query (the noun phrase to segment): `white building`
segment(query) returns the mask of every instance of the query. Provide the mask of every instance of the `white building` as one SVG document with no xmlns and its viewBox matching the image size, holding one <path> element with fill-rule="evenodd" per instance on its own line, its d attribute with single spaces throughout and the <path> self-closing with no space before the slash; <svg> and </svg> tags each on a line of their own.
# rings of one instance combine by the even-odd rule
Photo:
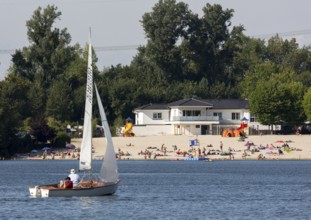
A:
<svg viewBox="0 0 311 220">
<path fill-rule="evenodd" d="M 221 134 L 224 129 L 234 129 L 239 127 L 241 123 L 241 119 L 248 119 L 243 122 L 248 124 L 248 129 L 245 130 L 246 133 L 268 129 L 268 127 L 264 126 L 257 122 L 253 116 L 249 111 L 247 101 L 239 99 L 204 99 L 193 98 L 189 99 L 183 99 L 167 104 L 148 104 L 134 109 L 135 117 L 135 123 L 133 130 L 136 136 L 161 135 L 165 134 L 172 135 L 199 135 L 212 134 L 217 135 Z M 281 129 L 276 126 L 275 130 Z"/>
</svg>

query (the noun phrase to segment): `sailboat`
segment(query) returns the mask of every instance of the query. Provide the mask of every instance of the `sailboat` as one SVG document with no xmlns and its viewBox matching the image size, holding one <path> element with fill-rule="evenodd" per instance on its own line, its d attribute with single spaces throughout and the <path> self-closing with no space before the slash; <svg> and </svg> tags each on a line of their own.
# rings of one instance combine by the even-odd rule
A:
<svg viewBox="0 0 311 220">
<path fill-rule="evenodd" d="M 79 170 L 84 171 L 87 175 L 87 181 L 82 180 L 78 186 L 70 189 L 61 188 L 56 184 L 45 185 L 29 187 L 30 195 L 34 197 L 46 197 L 89 196 L 98 196 L 111 195 L 115 193 L 118 187 L 119 177 L 117 163 L 113 144 L 111 134 L 105 112 L 96 86 L 93 81 L 92 56 L 92 51 L 91 40 L 90 41 L 88 51 L 88 63 L 87 76 L 85 108 L 83 131 L 83 136 L 81 146 L 79 162 Z M 97 179 L 93 173 L 92 166 L 92 114 L 93 94 L 94 88 L 95 86 L 95 89 L 102 125 L 105 135 L 107 146 L 100 172 Z M 91 33 L 89 38 L 91 39 Z"/>
</svg>

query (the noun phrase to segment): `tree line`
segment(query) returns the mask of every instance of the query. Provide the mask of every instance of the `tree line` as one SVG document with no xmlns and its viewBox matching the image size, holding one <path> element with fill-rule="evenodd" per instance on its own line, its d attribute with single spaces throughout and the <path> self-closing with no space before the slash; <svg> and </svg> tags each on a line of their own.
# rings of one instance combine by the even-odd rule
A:
<svg viewBox="0 0 311 220">
<path fill-rule="evenodd" d="M 179 99 L 192 97 L 209 98 L 248 98 L 250 110 L 261 123 L 268 125 L 286 123 L 295 126 L 311 119 L 311 55 L 309 46 L 300 47 L 294 38 L 289 40 L 274 35 L 267 41 L 246 36 L 242 25 L 232 27 L 231 20 L 234 14 L 234 9 L 224 9 L 218 4 L 205 4 L 202 17 L 191 11 L 187 4 L 173 0 L 159 0 L 150 11 L 144 14 L 141 20 L 147 42 L 145 46 L 140 46 L 130 65 L 120 65 L 112 66 L 101 71 L 96 66 L 97 56 L 93 53 L 94 75 L 108 118 L 113 129 L 123 124 L 126 117 L 133 116 L 132 109 L 148 103 L 168 103 Z M 82 123 L 83 117 L 87 62 L 87 45 L 71 44 L 71 37 L 66 28 L 62 29 L 55 27 L 55 22 L 62 14 L 55 5 L 49 5 L 45 8 L 38 7 L 26 23 L 29 46 L 16 50 L 12 57 L 12 64 L 5 79 L 0 82 L 0 155 L 7 157 L 17 152 L 28 151 L 32 148 L 34 143 L 51 143 L 57 146 L 63 145 L 68 138 L 65 131 L 66 125 L 74 126 Z"/>
</svg>

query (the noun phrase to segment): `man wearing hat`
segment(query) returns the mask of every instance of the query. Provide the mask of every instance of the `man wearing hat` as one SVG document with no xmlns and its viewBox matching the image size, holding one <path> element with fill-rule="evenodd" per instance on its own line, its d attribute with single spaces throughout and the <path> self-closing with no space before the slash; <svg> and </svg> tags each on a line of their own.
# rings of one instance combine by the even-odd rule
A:
<svg viewBox="0 0 311 220">
<path fill-rule="evenodd" d="M 80 180 L 80 178 L 78 174 L 76 174 L 75 169 L 71 169 L 70 173 L 68 177 L 70 177 L 70 178 L 73 183 L 73 187 L 75 187 L 79 184 Z"/>
</svg>

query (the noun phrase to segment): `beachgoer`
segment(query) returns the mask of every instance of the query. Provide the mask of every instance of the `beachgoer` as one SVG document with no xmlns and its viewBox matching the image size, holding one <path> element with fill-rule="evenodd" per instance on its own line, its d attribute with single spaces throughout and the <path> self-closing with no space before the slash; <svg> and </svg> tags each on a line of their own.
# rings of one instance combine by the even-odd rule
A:
<svg viewBox="0 0 311 220">
<path fill-rule="evenodd" d="M 220 147 L 221 153 L 223 150 L 223 144 L 221 140 L 220 142 Z"/>
<path fill-rule="evenodd" d="M 73 187 L 75 187 L 79 184 L 80 180 L 80 178 L 78 174 L 76 174 L 75 169 L 71 169 L 70 173 L 68 177 L 70 178 L 73 183 Z"/>
<path fill-rule="evenodd" d="M 44 161 L 47 157 L 47 153 L 48 155 L 47 150 L 45 150 L 43 154 L 43 159 Z"/>
</svg>

